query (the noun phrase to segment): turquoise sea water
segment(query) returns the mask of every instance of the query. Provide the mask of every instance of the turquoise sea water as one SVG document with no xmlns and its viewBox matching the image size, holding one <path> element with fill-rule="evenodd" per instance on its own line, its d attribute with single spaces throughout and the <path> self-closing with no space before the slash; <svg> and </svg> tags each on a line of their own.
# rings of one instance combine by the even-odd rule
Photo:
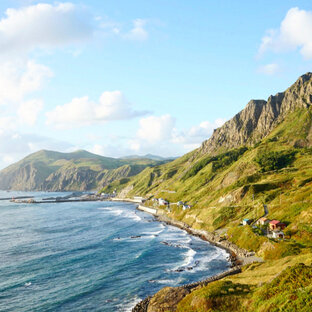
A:
<svg viewBox="0 0 312 312">
<path fill-rule="evenodd" d="M 109 202 L 88 202 L 36 204 L 19 204 L 0 200 L 0 311 L 108 311 L 129 311 L 141 299 L 156 292 L 164 286 L 176 286 L 202 279 L 225 270 L 229 265 L 226 252 L 213 246 L 174 227 L 155 221 L 151 215 L 135 210 L 134 204 Z M 59 193 L 34 193 L 0 192 L 0 197 L 7 197 L 33 194 L 38 197 L 64 195 Z"/>
</svg>

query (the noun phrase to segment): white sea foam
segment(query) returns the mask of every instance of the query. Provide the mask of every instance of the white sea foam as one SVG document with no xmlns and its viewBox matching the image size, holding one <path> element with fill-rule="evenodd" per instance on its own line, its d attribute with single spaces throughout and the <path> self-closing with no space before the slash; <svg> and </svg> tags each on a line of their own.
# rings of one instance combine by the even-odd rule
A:
<svg viewBox="0 0 312 312">
<path fill-rule="evenodd" d="M 123 312 L 131 312 L 132 310 L 138 302 L 140 302 L 142 299 L 137 296 L 136 296 L 124 302 L 125 303 L 120 304 L 117 306 L 118 310 L 116 311 Z"/>
<path fill-rule="evenodd" d="M 159 284 L 166 284 L 171 285 L 175 285 L 179 282 L 177 280 L 169 279 L 165 279 L 161 280 L 156 280 L 155 282 Z"/>
<path fill-rule="evenodd" d="M 164 231 L 164 227 L 165 226 L 161 227 L 161 229 L 157 231 L 149 232 L 142 232 L 142 234 L 151 235 L 158 235 Z"/>
<path fill-rule="evenodd" d="M 173 268 L 167 271 L 169 271 L 173 272 L 180 269 L 184 269 L 190 266 L 194 263 L 194 259 L 196 254 L 196 251 L 189 247 L 188 247 L 186 252 L 184 253 L 184 257 L 183 262 L 179 264 Z"/>
<path fill-rule="evenodd" d="M 115 216 L 119 216 L 135 220 L 135 221 L 139 221 L 142 220 L 141 217 L 136 214 L 135 211 L 131 211 L 122 209 L 114 208 L 104 207 L 106 208 L 98 208 L 98 210 L 101 210 L 106 211 Z"/>
<path fill-rule="evenodd" d="M 183 266 L 187 266 L 194 262 L 194 258 L 196 254 L 196 251 L 190 248 L 189 248 L 187 252 L 185 254 L 185 260 Z"/>
</svg>

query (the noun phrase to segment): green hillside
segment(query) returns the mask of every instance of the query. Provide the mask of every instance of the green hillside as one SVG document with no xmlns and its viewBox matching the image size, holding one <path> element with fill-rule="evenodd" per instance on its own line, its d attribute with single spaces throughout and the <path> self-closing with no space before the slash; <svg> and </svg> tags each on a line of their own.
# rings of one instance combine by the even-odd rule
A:
<svg viewBox="0 0 312 312">
<path fill-rule="evenodd" d="M 268 239 L 251 230 L 251 228 L 239 226 L 243 218 L 256 220 L 264 214 L 263 205 L 267 205 L 269 211 L 268 218 L 281 220 L 287 224 L 287 230 L 291 235 L 293 243 L 302 246 L 310 247 L 312 240 L 312 229 L 310 225 L 312 218 L 312 108 L 308 102 L 306 107 L 301 105 L 301 98 L 297 105 L 287 102 L 287 105 L 292 107 L 284 115 L 275 126 L 271 132 L 251 146 L 247 137 L 246 144 L 227 149 L 219 145 L 218 150 L 223 149 L 221 153 L 206 153 L 206 147 L 209 141 L 205 142 L 201 147 L 169 163 L 144 169 L 140 174 L 131 178 L 129 182 L 122 180 L 116 181 L 108 186 L 103 190 L 119 189 L 128 189 L 127 197 L 141 195 L 150 198 L 164 198 L 173 203 L 180 201 L 186 202 L 191 205 L 190 209 L 183 211 L 180 206 L 172 204 L 168 216 L 185 222 L 194 228 L 207 230 L 211 232 L 222 229 L 229 239 L 246 249 L 255 251 L 265 256 L 264 244 Z M 299 93 L 312 86 L 312 74 L 310 79 L 306 80 L 301 84 L 302 77 L 290 88 L 286 90 L 284 97 L 287 101 L 294 91 Z M 231 131 L 226 123 L 223 127 Z M 282 99 L 280 105 L 285 105 Z M 151 201 L 146 204 L 153 205 Z"/>
<path fill-rule="evenodd" d="M 126 178 L 137 174 L 147 167 L 157 165 L 164 162 L 157 161 L 150 159 L 118 159 L 100 156 L 84 150 L 80 150 L 70 153 L 63 153 L 45 150 L 41 150 L 26 157 L 20 161 L 0 171 L 0 189 L 9 190 L 49 190 L 53 191 L 74 190 L 88 190 L 97 189 L 102 187 L 116 179 Z"/>
<path fill-rule="evenodd" d="M 104 190 L 117 188 L 125 198 L 140 195 L 149 199 L 145 205 L 154 206 L 153 198 L 163 198 L 171 202 L 170 211 L 158 206 L 170 218 L 182 221 L 194 228 L 212 232 L 221 239 L 227 239 L 240 247 L 254 252 L 266 261 L 246 268 L 237 278 L 228 279 L 232 283 L 217 282 L 190 294 L 179 305 L 177 311 L 280 311 L 268 303 L 265 308 L 261 308 L 257 296 L 271 297 L 267 294 L 269 286 L 258 288 L 254 284 L 271 281 L 278 288 L 270 301 L 273 305 L 278 304 L 283 296 L 293 296 L 298 299 L 298 306 L 302 307 L 311 292 L 310 287 L 302 297 L 298 296 L 298 289 L 305 286 L 306 281 L 300 281 L 290 290 L 273 278 L 280 272 L 286 269 L 285 275 L 293 273 L 286 270 L 288 265 L 296 265 L 299 261 L 310 265 L 312 260 L 312 74 L 308 73 L 299 78 L 295 84 L 283 92 L 271 97 L 266 101 L 250 101 L 244 110 L 239 113 L 214 132 L 211 138 L 203 143 L 201 147 L 169 163 L 144 170 L 138 175 L 131 178 L 129 182 L 120 180 L 108 185 Z M 257 220 L 265 214 L 264 204 L 268 211 L 267 218 L 280 220 L 286 224 L 285 239 L 281 240 L 267 237 L 262 226 L 253 226 Z M 179 200 L 187 203 L 191 208 L 184 210 L 176 204 Z M 243 226 L 241 221 L 246 218 L 251 220 L 251 225 Z M 312 267 L 302 270 L 310 276 Z M 247 309 L 248 302 L 253 303 Z M 227 303 L 231 295 L 231 303 Z M 243 280 L 246 285 L 240 285 Z M 229 287 L 235 290 L 228 291 Z M 290 309 L 284 311 L 296 311 Z M 158 294 L 164 297 L 163 293 Z"/>
</svg>

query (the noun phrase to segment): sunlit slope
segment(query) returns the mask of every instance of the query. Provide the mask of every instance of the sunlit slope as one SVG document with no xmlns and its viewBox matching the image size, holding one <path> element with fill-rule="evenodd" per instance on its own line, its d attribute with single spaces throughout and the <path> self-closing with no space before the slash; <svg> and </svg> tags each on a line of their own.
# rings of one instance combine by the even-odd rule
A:
<svg viewBox="0 0 312 312">
<path fill-rule="evenodd" d="M 42 150 L 26 157 L 20 161 L 4 169 L 0 173 L 0 189 L 29 190 L 49 190 L 53 191 L 68 190 L 88 190 L 100 188 L 116 179 L 125 178 L 137 174 L 148 166 L 156 165 L 163 162 L 147 159 L 118 159 L 100 156 L 83 150 L 70 153 L 64 153 Z"/>
<path fill-rule="evenodd" d="M 312 204 L 311 200 L 312 182 L 312 110 L 310 101 L 312 97 L 311 74 L 306 74 L 298 79 L 296 83 L 284 92 L 270 98 L 266 103 L 271 103 L 271 113 L 268 107 L 261 109 L 269 114 L 271 122 L 270 127 L 260 126 L 255 121 L 248 131 L 242 125 L 241 130 L 250 135 L 236 141 L 231 135 L 240 127 L 236 122 L 244 116 L 251 120 L 253 116 L 243 111 L 234 117 L 235 121 L 235 130 L 230 127 L 234 122 L 231 120 L 214 133 L 220 133 L 220 145 L 209 152 L 209 140 L 196 150 L 164 165 L 147 168 L 138 175 L 129 180 L 119 180 L 108 186 L 106 190 L 117 188 L 123 196 L 130 197 L 136 195 L 142 195 L 148 198 L 164 198 L 173 203 L 180 201 L 186 202 L 193 207 L 184 211 L 176 205 L 171 205 L 169 216 L 185 222 L 194 227 L 211 231 L 222 230 L 230 240 L 247 249 L 257 251 L 261 254 L 267 253 L 264 243 L 268 242 L 268 238 L 258 235 L 249 227 L 239 226 L 243 218 L 257 219 L 264 214 L 263 204 L 268 206 L 269 211 L 268 218 L 282 220 L 288 225 L 286 229 L 296 243 L 306 247 L 311 246 L 312 236 Z M 262 123 L 265 117 L 259 113 L 256 119 Z M 217 138 L 213 136 L 211 144 L 215 144 Z M 271 129 L 266 133 L 258 129 Z M 146 204 L 153 205 L 152 200 Z M 299 252 L 295 247 L 294 252 Z M 247 105 L 246 110 L 251 108 Z"/>
</svg>

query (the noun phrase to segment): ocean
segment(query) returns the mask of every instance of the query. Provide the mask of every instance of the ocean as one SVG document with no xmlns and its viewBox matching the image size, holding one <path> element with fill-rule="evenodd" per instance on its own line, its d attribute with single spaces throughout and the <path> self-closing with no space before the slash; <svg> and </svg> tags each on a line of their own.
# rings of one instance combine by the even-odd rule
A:
<svg viewBox="0 0 312 312">
<path fill-rule="evenodd" d="M 0 201 L 0 311 L 26 312 L 57 311 L 101 311 L 105 312 L 128 311 L 139 301 L 149 295 L 153 294 L 165 286 L 177 286 L 203 279 L 226 270 L 230 265 L 225 251 L 197 238 L 178 228 L 155 221 L 153 216 L 136 210 L 134 204 L 121 202 L 85 202 L 28 204 L 14 203 L 7 201 Z M 64 195 L 68 193 L 12 192 L 0 191 L 0 198 L 27 195 L 34 195 L 39 198 Z"/>
</svg>

